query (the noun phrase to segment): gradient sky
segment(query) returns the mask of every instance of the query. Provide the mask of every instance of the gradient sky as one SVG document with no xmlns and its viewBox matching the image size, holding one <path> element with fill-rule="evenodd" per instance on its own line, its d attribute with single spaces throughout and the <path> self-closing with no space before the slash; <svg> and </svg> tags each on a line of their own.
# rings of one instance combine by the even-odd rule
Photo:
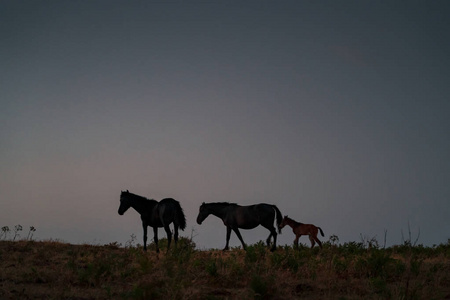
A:
<svg viewBox="0 0 450 300">
<path fill-rule="evenodd" d="M 142 231 L 139 215 L 131 210 L 121 217 L 117 213 L 120 191 L 125 190 L 157 200 L 170 196 L 180 201 L 189 222 L 183 236 L 192 236 L 200 249 L 221 248 L 225 245 L 225 228 L 220 220 L 211 215 L 200 227 L 195 221 L 200 203 L 226 201 L 247 205 L 262 202 L 276 204 L 282 212 L 299 221 L 319 225 L 327 237 L 337 234 L 341 243 L 375 237 L 383 245 L 385 230 L 388 245 L 401 244 L 410 235 L 423 245 L 446 243 L 450 236 L 450 1 L 401 2 L 397 1 L 178 1 L 174 2 L 130 1 L 0 1 L 0 226 L 36 226 L 35 239 L 59 239 L 72 243 L 125 243 L 133 233 L 142 244 Z M 265 239 L 270 232 L 261 228 L 241 233 L 248 244 Z M 279 244 L 291 244 L 294 237 L 289 228 L 279 238 Z M 233 233 L 230 246 L 240 246 L 237 238 Z"/>
</svg>

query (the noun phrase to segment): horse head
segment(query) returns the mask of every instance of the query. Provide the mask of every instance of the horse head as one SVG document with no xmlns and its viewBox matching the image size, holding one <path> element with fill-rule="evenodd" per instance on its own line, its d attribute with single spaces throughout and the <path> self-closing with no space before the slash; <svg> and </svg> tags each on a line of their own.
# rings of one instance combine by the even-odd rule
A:
<svg viewBox="0 0 450 300">
<path fill-rule="evenodd" d="M 280 230 L 287 225 L 288 217 L 289 216 L 285 215 L 278 227 L 279 227 Z"/>
<path fill-rule="evenodd" d="M 129 193 L 128 189 L 127 191 L 123 191 L 121 192 L 120 201 L 120 205 L 118 210 L 118 214 L 121 215 L 123 215 L 131 206 L 127 197 Z"/>
<path fill-rule="evenodd" d="M 203 202 L 199 209 L 199 213 L 197 218 L 197 222 L 200 226 L 202 223 L 210 213 L 207 208 L 205 202 Z"/>
</svg>

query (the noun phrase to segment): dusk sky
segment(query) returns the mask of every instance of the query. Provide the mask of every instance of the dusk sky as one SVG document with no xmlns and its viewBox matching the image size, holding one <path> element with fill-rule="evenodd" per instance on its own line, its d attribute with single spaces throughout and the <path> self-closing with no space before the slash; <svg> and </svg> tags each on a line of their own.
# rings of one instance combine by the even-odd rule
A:
<svg viewBox="0 0 450 300">
<path fill-rule="evenodd" d="M 385 231 L 388 245 L 401 244 L 411 231 L 412 239 L 423 245 L 447 243 L 450 233 L 450 1 L 444 1 L 150 1 L 59 1 L 0 1 L 0 227 L 22 224 L 25 238 L 29 227 L 34 225 L 36 240 L 57 239 L 72 243 L 105 244 L 116 241 L 123 244 L 134 234 L 142 245 L 142 228 L 138 213 L 130 209 L 123 217 L 117 214 L 121 189 L 156 200 L 171 197 L 180 201 L 187 217 L 187 229 L 180 235 L 193 238 L 199 249 L 224 248 L 226 228 L 218 218 L 210 216 L 200 226 L 195 223 L 200 203 L 229 201 L 243 205 L 271 203 L 295 220 L 320 226 L 325 233 L 324 241 L 337 234 L 341 243 L 375 237 L 383 246 Z M 261 228 L 241 231 L 247 245 L 266 239 L 270 232 Z M 287 227 L 279 237 L 279 245 L 291 244 L 295 236 Z M 229 246 L 241 246 L 233 232 Z M 303 236 L 299 241 L 308 245 L 310 240 Z M 158 236 L 166 237 L 161 228 Z"/>
</svg>

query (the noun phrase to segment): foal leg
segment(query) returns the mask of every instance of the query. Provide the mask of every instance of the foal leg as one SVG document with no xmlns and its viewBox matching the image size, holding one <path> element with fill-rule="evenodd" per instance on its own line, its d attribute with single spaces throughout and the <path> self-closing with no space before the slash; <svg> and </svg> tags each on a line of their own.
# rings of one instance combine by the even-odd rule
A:
<svg viewBox="0 0 450 300">
<path fill-rule="evenodd" d="M 299 237 L 302 235 L 296 235 L 296 237 L 293 243 L 295 248 L 298 249 L 298 247 Z"/>
<path fill-rule="evenodd" d="M 318 243 L 319 247 L 322 248 L 322 244 L 321 241 L 316 237 L 318 236 L 314 236 L 314 240 Z"/>
<path fill-rule="evenodd" d="M 241 235 L 239 230 L 237 229 L 239 228 L 233 228 L 233 230 L 236 234 L 241 242 L 244 250 L 246 250 L 246 246 Z"/>
<path fill-rule="evenodd" d="M 312 236 L 313 235 L 309 235 L 309 238 L 311 242 L 311 248 L 313 248 L 315 244 L 315 242 Z"/>
</svg>

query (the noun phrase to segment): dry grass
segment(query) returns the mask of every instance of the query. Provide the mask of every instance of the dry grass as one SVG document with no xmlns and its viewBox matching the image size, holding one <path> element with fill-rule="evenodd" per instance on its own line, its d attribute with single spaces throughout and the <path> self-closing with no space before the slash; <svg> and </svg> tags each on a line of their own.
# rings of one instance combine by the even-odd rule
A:
<svg viewBox="0 0 450 300">
<path fill-rule="evenodd" d="M 124 248 L 114 244 L 102 246 L 74 245 L 50 241 L 0 241 L 0 299 L 297 299 L 450 299 L 450 243 L 431 248 L 401 246 L 384 249 L 366 249 L 360 244 L 352 243 L 336 246 L 326 242 L 322 250 L 302 248 L 295 250 L 290 247 L 280 247 L 273 253 L 269 252 L 262 243 L 250 246 L 247 251 L 236 249 L 226 252 L 214 250 L 208 251 L 198 251 L 189 239 L 182 239 L 176 249 L 158 255 L 153 251 L 143 252 L 141 248 L 132 247 Z"/>
</svg>

